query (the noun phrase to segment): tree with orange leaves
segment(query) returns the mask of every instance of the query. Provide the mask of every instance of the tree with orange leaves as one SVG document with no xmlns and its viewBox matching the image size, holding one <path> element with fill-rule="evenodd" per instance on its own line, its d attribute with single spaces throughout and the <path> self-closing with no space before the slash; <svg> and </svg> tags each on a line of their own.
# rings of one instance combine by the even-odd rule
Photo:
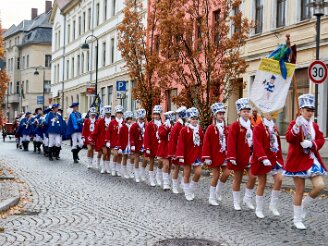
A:
<svg viewBox="0 0 328 246">
<path fill-rule="evenodd" d="M 247 65 L 245 61 L 241 56 L 241 49 L 245 44 L 248 37 L 249 30 L 252 25 L 242 14 L 239 10 L 241 0 L 160 0 L 155 15 L 159 17 L 157 27 L 161 57 L 165 58 L 162 62 L 158 74 L 158 79 L 166 81 L 174 81 L 183 88 L 180 94 L 175 98 L 175 102 L 179 105 L 194 106 L 198 108 L 202 125 L 205 129 L 211 122 L 210 105 L 214 102 L 221 101 L 225 102 L 229 97 L 236 86 L 240 86 L 240 77 L 246 71 Z"/>
</svg>

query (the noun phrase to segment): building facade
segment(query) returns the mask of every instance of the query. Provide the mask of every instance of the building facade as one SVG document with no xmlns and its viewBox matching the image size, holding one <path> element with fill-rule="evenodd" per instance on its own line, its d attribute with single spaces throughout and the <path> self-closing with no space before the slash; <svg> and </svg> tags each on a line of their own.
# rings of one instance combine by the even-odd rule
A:
<svg viewBox="0 0 328 246">
<path fill-rule="evenodd" d="M 50 93 L 51 67 L 51 43 L 52 27 L 48 21 L 51 11 L 51 1 L 46 1 L 45 13 L 38 15 L 36 9 L 32 9 L 31 14 L 31 20 L 24 20 L 18 25 L 13 25 L 3 33 L 3 40 L 5 52 L 6 68 L 7 73 L 10 79 L 3 108 L 6 109 L 5 115 L 10 122 L 20 113 L 30 111 L 34 112 L 35 108 L 47 105 Z"/>
<path fill-rule="evenodd" d="M 52 14 L 50 20 L 53 25 L 52 68 L 52 82 L 51 89 L 53 101 L 61 104 L 63 108 L 67 109 L 72 102 L 80 102 L 80 112 L 87 112 L 94 99 L 94 91 L 91 90 L 91 94 L 86 92 L 95 85 L 96 76 L 97 42 L 96 38 L 88 36 L 92 35 L 98 38 L 98 76 L 97 91 L 102 101 L 102 105 L 114 105 L 122 104 L 126 110 L 133 110 L 136 108 L 135 103 L 131 96 L 132 83 L 124 66 L 125 64 L 117 47 L 118 41 L 117 32 L 117 28 L 123 18 L 122 11 L 124 5 L 124 1 L 110 0 L 58 0 L 54 2 Z M 86 52 L 81 49 L 81 45 L 85 43 L 86 37 L 90 49 Z M 126 91 L 118 91 L 117 83 L 126 84 L 121 89 Z"/>
</svg>

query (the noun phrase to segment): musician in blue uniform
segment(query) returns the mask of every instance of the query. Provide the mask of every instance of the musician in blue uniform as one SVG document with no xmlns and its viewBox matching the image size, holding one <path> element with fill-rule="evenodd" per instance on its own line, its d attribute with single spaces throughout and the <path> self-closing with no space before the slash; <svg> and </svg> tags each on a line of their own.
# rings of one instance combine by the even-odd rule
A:
<svg viewBox="0 0 328 246">
<path fill-rule="evenodd" d="M 83 146 L 82 133 L 83 123 L 83 119 L 81 114 L 78 110 L 79 103 L 75 102 L 69 107 L 73 109 L 73 110 L 69 116 L 68 125 L 68 132 L 71 136 L 72 142 L 72 151 L 74 163 L 78 163 L 78 158 L 79 160 L 78 154 L 80 150 L 81 150 Z"/>
<path fill-rule="evenodd" d="M 41 122 L 42 112 L 42 108 L 36 108 L 35 110 L 35 114 L 30 120 L 31 123 L 33 136 L 34 152 L 38 151 L 39 155 L 41 152 L 41 145 L 43 141 L 43 135 L 41 131 Z"/>
<path fill-rule="evenodd" d="M 58 112 L 59 106 L 59 104 L 53 104 L 51 108 L 52 108 L 52 111 L 48 113 L 45 120 L 45 124 L 47 127 L 47 132 L 49 140 L 48 148 L 49 154 L 49 160 L 52 161 L 54 156 L 58 161 L 59 157 L 59 154 L 61 146 L 62 138 L 62 136 L 64 132 L 64 121 L 62 117 Z"/>
<path fill-rule="evenodd" d="M 20 121 L 19 132 L 21 134 L 22 138 L 22 143 L 24 151 L 28 151 L 28 147 L 30 140 L 31 128 L 29 122 L 30 116 L 31 118 L 31 114 L 32 113 L 28 112 L 24 115 L 26 116 Z"/>
</svg>

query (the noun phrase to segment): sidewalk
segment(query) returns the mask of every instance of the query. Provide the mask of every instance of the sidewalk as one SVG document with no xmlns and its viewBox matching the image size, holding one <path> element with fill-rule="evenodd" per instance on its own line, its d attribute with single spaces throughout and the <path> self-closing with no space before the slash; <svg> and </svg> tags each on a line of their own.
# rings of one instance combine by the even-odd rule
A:
<svg viewBox="0 0 328 246">
<path fill-rule="evenodd" d="M 18 204 L 20 197 L 19 186 L 17 182 L 15 182 L 15 178 L 8 171 L 8 170 L 3 167 L 1 163 L 0 164 L 0 213 L 7 211 L 9 209 L 14 206 Z"/>
</svg>

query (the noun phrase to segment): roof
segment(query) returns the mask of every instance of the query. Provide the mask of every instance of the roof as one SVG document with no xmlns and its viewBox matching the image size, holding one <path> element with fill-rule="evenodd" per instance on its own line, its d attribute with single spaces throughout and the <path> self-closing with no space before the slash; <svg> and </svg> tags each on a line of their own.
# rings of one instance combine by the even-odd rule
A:
<svg viewBox="0 0 328 246">
<path fill-rule="evenodd" d="M 59 9 L 61 9 L 61 10 L 65 8 L 65 5 L 66 7 L 71 0 L 57 0 L 55 1 L 57 4 Z"/>
</svg>

